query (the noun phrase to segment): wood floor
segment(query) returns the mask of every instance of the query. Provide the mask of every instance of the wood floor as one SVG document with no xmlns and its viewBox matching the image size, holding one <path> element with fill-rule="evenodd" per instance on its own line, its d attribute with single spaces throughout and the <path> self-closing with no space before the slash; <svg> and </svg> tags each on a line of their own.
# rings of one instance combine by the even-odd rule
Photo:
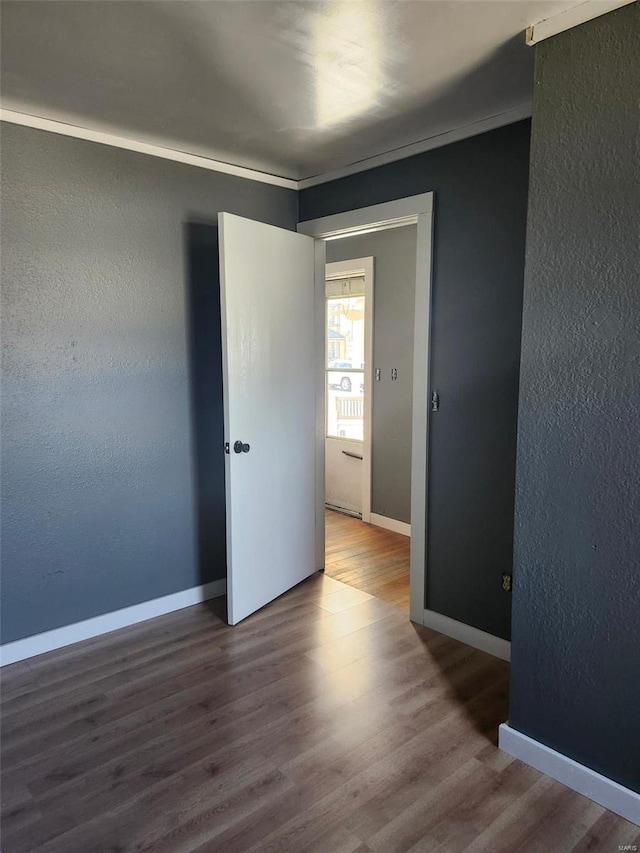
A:
<svg viewBox="0 0 640 853">
<path fill-rule="evenodd" d="M 411 625 L 399 608 L 321 575 L 316 575 L 236 627 L 228 627 L 210 606 L 200 605 L 3 669 L 2 853 L 108 853 L 184 851 L 327 853 L 451 853 L 463 850 L 497 853 L 557 853 L 561 851 L 616 851 L 619 844 L 640 844 L 640 830 L 495 748 L 497 725 L 507 717 L 508 664 L 431 631 Z"/>
<path fill-rule="evenodd" d="M 405 613 L 409 614 L 409 559 L 410 539 L 406 536 L 383 529 L 328 509 L 325 514 L 326 528 L 326 574 L 335 579 L 402 608 Z"/>
</svg>

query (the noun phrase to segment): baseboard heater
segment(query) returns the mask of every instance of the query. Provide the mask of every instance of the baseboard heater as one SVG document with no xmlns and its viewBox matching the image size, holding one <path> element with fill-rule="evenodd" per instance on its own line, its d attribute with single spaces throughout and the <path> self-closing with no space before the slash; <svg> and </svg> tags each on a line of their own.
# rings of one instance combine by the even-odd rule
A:
<svg viewBox="0 0 640 853">
<path fill-rule="evenodd" d="M 331 503 L 325 502 L 325 507 L 330 510 L 343 514 L 350 517 L 356 518 L 362 521 L 362 514 L 355 511 L 350 510 Z"/>
</svg>

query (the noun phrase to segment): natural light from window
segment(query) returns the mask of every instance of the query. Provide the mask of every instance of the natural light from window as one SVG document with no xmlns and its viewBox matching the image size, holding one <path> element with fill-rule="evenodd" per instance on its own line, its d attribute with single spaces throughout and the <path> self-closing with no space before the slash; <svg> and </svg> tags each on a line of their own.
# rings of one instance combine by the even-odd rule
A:
<svg viewBox="0 0 640 853">
<path fill-rule="evenodd" d="M 326 327 L 327 332 L 326 353 L 326 412 L 327 416 L 326 433 L 328 437 L 353 439 L 359 441 L 364 441 L 364 381 L 365 353 L 364 341 L 365 325 L 365 296 L 357 295 L 331 297 L 327 298 Z"/>
</svg>

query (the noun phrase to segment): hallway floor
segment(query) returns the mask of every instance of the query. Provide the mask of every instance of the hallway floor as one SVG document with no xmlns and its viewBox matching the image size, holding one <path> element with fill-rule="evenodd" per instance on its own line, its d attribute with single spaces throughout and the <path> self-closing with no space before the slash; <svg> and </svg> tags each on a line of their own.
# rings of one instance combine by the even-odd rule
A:
<svg viewBox="0 0 640 853">
<path fill-rule="evenodd" d="M 399 607 L 409 614 L 409 562 L 410 538 L 361 521 L 331 510 L 326 510 L 326 574 L 330 577 Z"/>
</svg>

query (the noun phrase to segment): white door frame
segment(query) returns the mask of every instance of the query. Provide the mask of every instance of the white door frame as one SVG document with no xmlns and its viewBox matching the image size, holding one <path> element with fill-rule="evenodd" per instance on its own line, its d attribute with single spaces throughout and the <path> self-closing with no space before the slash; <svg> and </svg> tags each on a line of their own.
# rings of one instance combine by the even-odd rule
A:
<svg viewBox="0 0 640 853">
<path fill-rule="evenodd" d="M 316 238 L 316 300 L 321 292 L 324 302 L 324 241 L 415 224 L 417 230 L 413 380 L 411 513 L 410 584 L 410 619 L 424 625 L 426 576 L 426 536 L 428 461 L 428 393 L 430 350 L 433 208 L 435 195 L 431 192 L 299 223 L 297 231 Z M 322 440 L 319 447 L 320 463 L 317 468 L 318 478 L 316 496 L 318 501 L 316 554 L 324 563 L 324 416 L 322 422 Z M 323 326 L 321 342 L 318 346 L 318 364 L 322 369 L 321 385 L 318 373 L 318 399 L 322 399 L 324 412 L 324 312 L 316 301 L 319 309 L 319 322 Z"/>
<path fill-rule="evenodd" d="M 326 263 L 325 280 L 331 277 L 347 277 L 353 275 L 364 275 L 365 317 L 365 333 L 364 402 L 364 421 L 362 487 L 362 521 L 369 523 L 371 519 L 371 459 L 372 451 L 371 438 L 372 404 L 373 327 L 374 295 L 374 257 L 364 257 L 341 261 Z M 326 341 L 325 337 L 324 365 L 327 363 Z M 326 434 L 326 390 L 325 392 L 325 438 Z"/>
</svg>

